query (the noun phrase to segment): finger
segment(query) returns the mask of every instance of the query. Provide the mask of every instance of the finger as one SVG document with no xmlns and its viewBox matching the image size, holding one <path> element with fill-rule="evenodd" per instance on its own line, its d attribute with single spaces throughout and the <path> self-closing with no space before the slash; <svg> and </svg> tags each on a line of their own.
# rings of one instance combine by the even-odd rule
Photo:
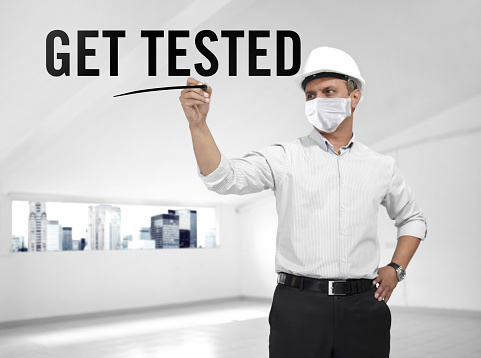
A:
<svg viewBox="0 0 481 358">
<path fill-rule="evenodd" d="M 207 105 L 210 103 L 210 99 L 207 98 L 203 99 L 193 98 L 189 98 L 185 99 L 181 98 L 180 100 L 183 107 L 184 105 L 191 106 L 193 102 L 193 104 L 202 105 Z"/>
<path fill-rule="evenodd" d="M 206 82 L 205 84 L 204 82 L 204 85 L 207 85 L 207 87 L 206 91 L 209 95 L 209 97 L 212 93 L 212 87 L 208 86 Z"/>
<path fill-rule="evenodd" d="M 206 102 L 204 101 L 193 99 L 189 99 L 191 100 L 181 100 L 181 103 L 182 107 L 186 108 L 190 108 L 197 105 L 206 105 Z"/>
<path fill-rule="evenodd" d="M 207 97 L 209 97 L 212 93 L 212 89 L 211 87 L 207 85 L 207 83 L 198 82 L 197 85 L 205 85 L 208 87 L 204 90 L 201 91 L 204 91 L 204 95 Z"/>
<path fill-rule="evenodd" d="M 194 99 L 206 102 L 206 103 L 210 102 L 210 100 L 207 96 L 209 95 L 207 93 L 203 94 L 193 91 L 184 90 L 185 92 L 182 91 L 182 92 L 180 96 L 181 101 L 183 99 L 189 100 L 190 99 Z"/>
<path fill-rule="evenodd" d="M 378 286 L 376 291 L 374 295 L 375 298 L 378 299 L 380 298 L 385 289 L 385 287 L 386 286 L 382 285 L 382 280 L 380 283 L 379 281 L 379 286 Z"/>
<path fill-rule="evenodd" d="M 385 299 L 386 294 L 386 290 L 384 289 L 380 294 L 378 298 L 378 301 L 381 301 Z"/>
<path fill-rule="evenodd" d="M 377 276 L 372 282 L 373 285 L 377 285 L 375 284 L 379 283 L 380 279 L 379 281 Z"/>
<path fill-rule="evenodd" d="M 184 89 L 180 94 L 180 99 L 196 99 L 200 101 L 209 102 L 210 102 L 209 94 L 200 90 L 202 92 Z"/>
<path fill-rule="evenodd" d="M 207 85 L 207 83 L 203 83 L 191 77 L 189 77 L 186 82 L 187 86 L 194 86 L 198 85 L 199 86 L 203 85 Z M 207 88 L 205 91 L 201 89 L 196 89 L 202 92 L 208 93 L 210 96 L 212 93 L 212 88 L 209 86 L 207 86 Z"/>
<path fill-rule="evenodd" d="M 190 93 L 195 93 L 202 97 L 210 98 L 210 94 L 207 92 L 206 92 L 199 88 L 189 88 L 187 89 L 183 89 L 181 92 L 181 96 L 184 96 Z"/>
<path fill-rule="evenodd" d="M 392 290 L 385 298 L 385 302 L 387 303 L 390 298 L 392 294 Z"/>
<path fill-rule="evenodd" d="M 194 105 L 204 105 L 202 106 L 208 105 L 210 100 L 208 99 L 189 98 L 185 98 L 179 97 L 182 107 L 187 108 L 191 107 Z"/>
<path fill-rule="evenodd" d="M 186 86 L 197 85 L 199 82 L 200 81 L 192 77 L 189 77 L 187 80 L 186 85 L 188 85 Z"/>
<path fill-rule="evenodd" d="M 189 86 L 202 85 L 207 85 L 207 89 L 205 91 L 201 89 L 191 89 L 200 91 L 199 93 L 203 92 L 208 94 L 210 96 L 212 93 L 212 87 L 208 86 L 207 83 L 203 83 L 192 77 L 189 77 L 187 80 L 186 84 Z"/>
<path fill-rule="evenodd" d="M 389 298 L 390 294 L 393 291 L 387 290 L 385 290 L 379 298 L 379 302 L 380 301 L 384 300 L 385 301 Z"/>
<path fill-rule="evenodd" d="M 393 288 L 389 286 L 386 286 L 380 296 L 381 300 L 384 300 L 389 299 L 389 298 L 393 291 Z"/>
</svg>

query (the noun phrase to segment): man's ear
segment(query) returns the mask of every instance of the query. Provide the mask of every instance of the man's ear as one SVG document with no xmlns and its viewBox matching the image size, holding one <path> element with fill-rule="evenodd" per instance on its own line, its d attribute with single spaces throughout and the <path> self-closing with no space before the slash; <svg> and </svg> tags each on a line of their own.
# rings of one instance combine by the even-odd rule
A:
<svg viewBox="0 0 481 358">
<path fill-rule="evenodd" d="M 351 94 L 351 106 L 355 109 L 359 103 L 361 99 L 362 94 L 360 90 L 359 89 L 355 89 Z"/>
</svg>

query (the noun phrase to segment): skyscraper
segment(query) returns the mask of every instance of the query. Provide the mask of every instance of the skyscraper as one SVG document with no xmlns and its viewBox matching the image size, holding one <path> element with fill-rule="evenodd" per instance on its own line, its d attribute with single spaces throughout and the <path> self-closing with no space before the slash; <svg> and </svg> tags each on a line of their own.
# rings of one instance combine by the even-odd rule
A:
<svg viewBox="0 0 481 358">
<path fill-rule="evenodd" d="M 179 216 L 171 213 L 167 214 L 162 214 L 151 217 L 151 236 L 153 240 L 155 240 L 155 249 L 170 248 L 179 248 Z"/>
<path fill-rule="evenodd" d="M 169 210 L 169 214 L 175 214 L 179 216 L 179 248 L 193 248 L 197 247 L 197 211 L 193 210 L 185 209 L 178 210 Z"/>
<path fill-rule="evenodd" d="M 205 240 L 204 247 L 207 248 L 214 248 L 217 246 L 216 233 L 216 228 L 212 228 L 205 232 Z"/>
<path fill-rule="evenodd" d="M 122 246 L 120 229 L 121 217 L 120 208 L 108 205 L 89 206 L 87 240 L 88 244 L 86 247 L 87 250 L 120 250 Z"/>
<path fill-rule="evenodd" d="M 132 242 L 133 240 L 133 235 L 125 235 L 122 240 L 122 249 L 128 249 L 129 247 L 129 242 Z"/>
<path fill-rule="evenodd" d="M 62 228 L 59 223 L 58 221 L 48 220 L 47 223 L 47 251 L 59 251 L 63 250 L 62 233 Z"/>
<path fill-rule="evenodd" d="M 72 228 L 70 227 L 62 227 L 62 244 L 63 242 L 62 249 L 64 251 L 71 251 L 73 247 L 72 238 Z"/>
<path fill-rule="evenodd" d="M 28 241 L 29 251 L 46 251 L 47 247 L 47 225 L 46 202 L 29 202 L 29 217 L 28 222 L 29 228 Z"/>
<path fill-rule="evenodd" d="M 24 237 L 22 236 L 17 236 L 13 235 L 12 238 L 12 252 L 17 252 L 22 251 L 23 248 L 24 250 Z"/>
<path fill-rule="evenodd" d="M 151 229 L 147 227 L 142 227 L 140 230 L 139 234 L 140 236 L 140 240 L 151 240 Z"/>
</svg>

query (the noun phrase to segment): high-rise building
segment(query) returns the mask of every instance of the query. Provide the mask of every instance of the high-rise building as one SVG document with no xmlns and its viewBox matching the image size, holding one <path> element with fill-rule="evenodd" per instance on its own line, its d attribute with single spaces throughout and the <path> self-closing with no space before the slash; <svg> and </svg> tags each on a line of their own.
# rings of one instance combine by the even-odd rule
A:
<svg viewBox="0 0 481 358">
<path fill-rule="evenodd" d="M 181 209 L 179 210 L 169 210 L 169 214 L 174 214 L 179 216 L 179 248 L 197 248 L 197 211 L 193 210 L 185 209 Z"/>
<path fill-rule="evenodd" d="M 47 223 L 47 251 L 60 251 L 63 249 L 62 234 L 62 228 L 57 220 L 48 220 Z"/>
<path fill-rule="evenodd" d="M 120 250 L 122 246 L 120 229 L 121 221 L 121 215 L 120 208 L 109 205 L 89 206 L 88 222 L 87 243 L 86 250 Z"/>
<path fill-rule="evenodd" d="M 126 235 L 123 237 L 122 244 L 122 249 L 128 249 L 129 247 L 129 242 L 133 241 L 133 235 Z"/>
<path fill-rule="evenodd" d="M 142 227 L 139 232 L 140 240 L 151 240 L 151 229 L 147 227 Z"/>
<path fill-rule="evenodd" d="M 73 249 L 72 234 L 72 228 L 70 227 L 62 227 L 62 244 L 63 242 L 62 249 L 64 251 L 70 251 Z"/>
<path fill-rule="evenodd" d="M 16 235 L 12 236 L 12 252 L 15 252 L 24 251 L 25 247 L 24 238 L 23 236 L 14 236 Z"/>
<path fill-rule="evenodd" d="M 188 248 L 190 245 L 190 230 L 183 229 L 179 229 L 179 248 Z"/>
<path fill-rule="evenodd" d="M 205 238 L 204 247 L 207 248 L 214 248 L 217 246 L 216 239 L 216 229 L 214 228 L 210 228 L 212 229 L 207 230 L 205 234 Z"/>
<path fill-rule="evenodd" d="M 29 202 L 29 217 L 28 222 L 29 228 L 28 241 L 29 251 L 46 251 L 47 247 L 47 225 L 46 202 Z"/>
<path fill-rule="evenodd" d="M 179 216 L 171 213 L 167 214 L 162 214 L 151 217 L 151 236 L 153 240 L 155 240 L 155 249 L 170 248 L 179 248 Z"/>
</svg>

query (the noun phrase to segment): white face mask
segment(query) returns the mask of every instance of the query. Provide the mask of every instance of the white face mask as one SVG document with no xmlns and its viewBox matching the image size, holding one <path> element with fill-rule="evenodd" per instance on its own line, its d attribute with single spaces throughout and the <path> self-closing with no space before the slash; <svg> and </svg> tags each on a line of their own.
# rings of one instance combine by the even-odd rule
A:
<svg viewBox="0 0 481 358">
<path fill-rule="evenodd" d="M 317 98 L 310 100 L 305 103 L 305 111 L 308 121 L 315 127 L 321 131 L 328 133 L 332 133 L 336 130 L 343 120 L 351 115 L 351 97 L 347 98 Z"/>
</svg>

